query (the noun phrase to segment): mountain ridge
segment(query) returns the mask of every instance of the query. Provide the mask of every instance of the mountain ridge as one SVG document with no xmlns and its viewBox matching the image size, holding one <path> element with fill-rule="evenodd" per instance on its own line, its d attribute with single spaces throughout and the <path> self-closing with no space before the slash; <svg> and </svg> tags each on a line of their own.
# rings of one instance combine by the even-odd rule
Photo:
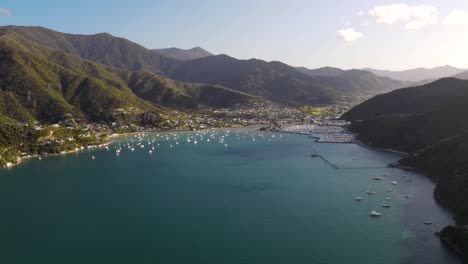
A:
<svg viewBox="0 0 468 264">
<path fill-rule="evenodd" d="M 3 100 L 5 107 L 0 109 L 0 118 L 5 120 L 14 119 L 21 121 L 36 119 L 45 122 L 55 122 L 70 113 L 77 117 L 95 121 L 111 121 L 113 113 L 118 109 L 130 109 L 139 115 L 149 112 L 165 114 L 169 114 L 173 111 L 164 107 L 179 108 L 196 108 L 200 103 L 208 106 L 225 107 L 236 103 L 247 102 L 256 98 L 221 86 L 202 84 L 177 82 L 160 75 L 144 72 L 132 72 L 95 63 L 72 54 L 54 50 L 23 38 L 14 32 L 0 35 L 0 88 L 3 94 L 2 99 L 10 96 L 11 100 Z M 7 108 L 6 103 L 15 104 L 21 116 L 13 115 Z M 212 101 L 207 100 L 206 91 L 212 92 Z"/>
<path fill-rule="evenodd" d="M 213 56 L 213 54 L 205 50 L 200 47 L 196 47 L 189 49 L 181 49 L 174 47 L 170 47 L 172 48 L 158 49 L 153 49 L 155 52 L 165 56 L 179 60 L 188 60 L 201 58 L 211 56 Z"/>
<path fill-rule="evenodd" d="M 14 32 L 29 40 L 56 50 L 70 53 L 95 62 L 116 68 L 132 71 L 140 71 L 160 74 L 175 80 L 215 85 L 219 84 L 228 88 L 256 96 L 266 96 L 266 99 L 296 104 L 331 104 L 344 97 L 373 94 L 403 87 L 404 83 L 396 81 L 389 82 L 372 81 L 368 83 L 364 81 L 348 80 L 344 78 L 336 79 L 316 78 L 306 75 L 295 68 L 280 62 L 266 62 L 258 59 L 240 60 L 224 55 L 216 55 L 190 60 L 177 60 L 160 54 L 123 38 L 116 38 L 109 34 L 81 35 L 66 34 L 44 28 L 8 26 L 10 27 L 0 27 L 0 34 L 7 32 Z M 371 87 L 373 91 L 365 91 Z"/>
<path fill-rule="evenodd" d="M 451 77 L 464 71 L 467 69 L 461 69 L 448 65 L 441 66 L 432 68 L 426 68 L 420 67 L 420 68 L 398 71 L 381 70 L 370 68 L 364 68 L 363 70 L 369 71 L 377 75 L 382 76 L 388 77 L 393 79 L 402 81 L 421 82 L 423 81 L 430 82 L 440 78 Z"/>
</svg>

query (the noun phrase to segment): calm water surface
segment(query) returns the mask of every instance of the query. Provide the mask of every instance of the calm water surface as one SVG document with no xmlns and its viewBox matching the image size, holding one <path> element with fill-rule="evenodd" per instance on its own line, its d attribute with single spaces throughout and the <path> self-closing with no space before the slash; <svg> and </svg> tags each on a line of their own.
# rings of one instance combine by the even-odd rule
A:
<svg viewBox="0 0 468 264">
<path fill-rule="evenodd" d="M 434 184 L 422 175 L 385 168 L 388 163 L 398 160 L 399 155 L 372 151 L 352 144 L 320 144 L 305 136 L 263 133 L 251 130 L 237 130 L 229 132 L 220 131 L 196 137 L 194 133 L 164 134 L 147 134 L 142 141 L 146 147 L 137 146 L 138 137 L 121 137 L 108 150 L 102 149 L 40 160 L 30 160 L 15 169 L 0 171 L 0 262 L 5 263 L 228 263 L 236 264 L 311 263 L 335 264 L 342 263 L 384 264 L 405 263 L 458 263 L 457 259 L 443 248 L 433 233 L 452 221 L 450 214 L 435 204 L 432 195 Z M 371 218 L 368 214 L 372 209 L 384 214 L 379 218 Z M 333 167 L 322 159 L 309 156 L 315 151 L 339 169 Z M 391 198 L 391 208 L 380 207 L 387 197 Z M 116 156 L 115 147 L 122 146 L 121 154 Z M 360 203 L 353 200 L 357 195 L 364 198 Z M 132 151 L 125 146 L 129 142 L 136 149 Z M 366 189 L 375 191 L 375 195 L 366 195 Z M 383 176 L 381 181 L 372 180 L 373 176 Z M 433 225 L 424 225 L 423 221 L 432 221 Z M 392 186 L 391 181 L 397 181 L 398 185 Z M 225 142 L 218 142 L 223 135 Z M 152 146 L 156 149 L 149 155 Z"/>
</svg>

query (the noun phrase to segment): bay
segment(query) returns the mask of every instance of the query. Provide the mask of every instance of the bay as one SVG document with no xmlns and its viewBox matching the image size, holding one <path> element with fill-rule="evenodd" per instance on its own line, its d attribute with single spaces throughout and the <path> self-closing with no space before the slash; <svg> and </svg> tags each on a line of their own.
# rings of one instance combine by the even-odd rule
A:
<svg viewBox="0 0 468 264">
<path fill-rule="evenodd" d="M 354 144 L 324 144 L 302 135 L 262 133 L 252 129 L 238 129 L 203 132 L 159 133 L 118 137 L 108 150 L 98 149 L 69 155 L 30 160 L 18 167 L 0 172 L 0 260 L 5 263 L 274 263 L 459 263 L 458 259 L 444 249 L 434 233 L 453 221 L 450 214 L 436 204 L 432 196 L 434 183 L 424 176 L 416 173 L 387 168 L 387 164 L 400 159 L 398 154 L 373 151 Z M 373 218 L 368 215 L 372 209 L 382 213 L 381 217 Z M 390 208 L 381 208 L 383 202 L 390 203 Z M 353 199 L 358 196 L 364 198 L 360 203 Z M 116 155 L 115 148 L 122 148 L 120 155 Z M 380 181 L 372 180 L 376 176 L 383 177 Z M 433 225 L 424 225 L 424 221 L 431 221 Z M 375 191 L 373 195 L 366 194 L 367 190 Z M 311 153 L 318 153 L 319 157 L 311 157 Z"/>
</svg>

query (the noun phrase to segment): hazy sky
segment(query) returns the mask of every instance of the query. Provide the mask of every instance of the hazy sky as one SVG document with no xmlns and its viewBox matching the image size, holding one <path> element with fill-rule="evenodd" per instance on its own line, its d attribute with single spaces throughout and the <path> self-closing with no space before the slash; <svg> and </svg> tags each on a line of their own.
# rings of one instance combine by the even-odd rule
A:
<svg viewBox="0 0 468 264">
<path fill-rule="evenodd" d="M 430 67 L 448 64 L 459 67 L 468 68 L 468 0 L 406 0 L 398 1 L 376 0 L 229 0 L 90 0 L 70 1 L 48 0 L 0 0 L 0 25 L 31 25 L 42 26 L 63 32 L 89 34 L 104 32 L 129 39 L 149 48 L 177 47 L 184 48 L 200 46 L 215 54 L 224 53 L 240 59 L 254 58 L 283 61 L 294 66 L 305 66 L 311 68 L 330 66 L 345 68 L 356 68 L 369 67 L 385 69 L 404 69 L 418 67 Z"/>
</svg>

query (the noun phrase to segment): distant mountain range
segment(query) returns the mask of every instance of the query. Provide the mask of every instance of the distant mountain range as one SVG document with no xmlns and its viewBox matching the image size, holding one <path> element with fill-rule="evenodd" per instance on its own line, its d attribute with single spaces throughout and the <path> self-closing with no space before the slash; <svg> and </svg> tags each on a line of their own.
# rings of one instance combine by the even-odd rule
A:
<svg viewBox="0 0 468 264">
<path fill-rule="evenodd" d="M 188 109 L 196 107 L 200 104 L 217 107 L 225 107 L 254 99 L 254 97 L 222 86 L 180 82 L 171 80 L 161 75 L 142 71 L 132 71 L 110 67 L 83 58 L 78 55 L 82 52 L 92 58 L 99 57 L 85 52 L 89 44 L 74 36 L 64 35 L 72 39 L 69 43 L 79 43 L 80 50 L 73 45 L 67 47 L 71 53 L 56 50 L 26 39 L 14 31 L 0 29 L 0 121 L 16 120 L 21 121 L 39 120 L 45 122 L 54 122 L 61 119 L 67 114 L 71 114 L 76 117 L 93 121 L 107 121 L 115 119 L 114 113 L 122 111 L 131 114 L 127 117 L 138 123 L 140 118 L 147 113 L 158 114 L 170 114 L 171 110 L 167 108 L 184 108 Z M 62 45 L 55 42 L 56 47 L 65 47 L 64 43 L 68 42 L 60 37 Z M 117 42 L 126 42 L 120 39 L 107 42 L 112 46 Z M 42 44 L 51 40 L 41 35 Z M 110 64 L 125 65 L 114 61 L 106 60 Z M 104 52 L 108 59 L 112 58 L 108 52 Z M 96 39 L 101 39 L 103 35 L 96 35 Z M 42 28 L 38 34 L 45 33 Z M 84 36 L 85 40 L 90 37 Z"/>
<path fill-rule="evenodd" d="M 415 82 L 420 82 L 425 81 L 426 83 L 442 78 L 447 77 L 451 77 L 461 73 L 468 70 L 466 69 L 460 69 L 447 65 L 439 67 L 431 68 L 420 68 L 401 71 L 396 71 L 378 70 L 370 68 L 362 69 L 371 72 L 377 75 L 391 78 L 395 80 Z"/>
<path fill-rule="evenodd" d="M 213 84 L 219 84 L 240 91 L 274 100 L 299 104 L 322 103 L 331 103 L 342 95 L 359 94 L 376 94 L 403 87 L 405 83 L 380 77 L 365 71 L 344 71 L 338 76 L 311 76 L 300 71 L 295 68 L 280 62 L 267 62 L 255 59 L 245 60 L 240 60 L 224 55 L 218 55 L 187 61 L 180 61 L 166 71 L 167 76 L 173 79 L 190 82 L 199 82 Z"/>
<path fill-rule="evenodd" d="M 153 49 L 155 52 L 165 56 L 179 60 L 189 60 L 212 56 L 213 54 L 199 47 L 197 47 L 190 49 L 186 50 L 173 47 L 172 48 L 160 49 Z"/>
<path fill-rule="evenodd" d="M 124 69 L 132 71 L 143 71 L 155 73 L 161 73 L 165 64 L 170 64 L 177 60 L 166 57 L 135 43 L 123 38 L 118 38 L 106 33 L 91 35 L 79 35 L 63 33 L 40 27 L 5 26 L 7 27 L 0 27 L 0 35 L 4 35 L 8 33 L 14 33 L 28 40 L 57 51 L 61 51 L 67 53 L 105 65 L 120 69 Z"/>
<path fill-rule="evenodd" d="M 432 177 L 438 183 L 434 193 L 437 201 L 455 211 L 457 224 L 461 227 L 448 227 L 441 232 L 441 237 L 444 242 L 467 258 L 468 254 L 468 232 L 462 227 L 468 225 L 468 118 L 466 114 L 468 110 L 468 81 L 454 78 L 445 78 L 423 86 L 401 89 L 385 94 L 379 95 L 357 106 L 344 115 L 345 119 L 353 122 L 350 129 L 358 134 L 358 138 L 365 143 L 375 147 L 400 150 L 411 154 L 401 160 L 399 164 L 419 169 Z"/>
<path fill-rule="evenodd" d="M 395 87 L 399 88 L 413 85 L 414 83 L 411 82 L 397 81 L 387 77 L 381 77 L 367 71 L 354 69 L 352 70 L 343 70 L 338 68 L 326 67 L 315 69 L 310 69 L 303 67 L 302 67 L 296 69 L 318 80 L 321 79 L 325 79 L 331 82 L 335 81 L 335 83 L 340 80 L 342 81 L 342 86 L 337 86 L 344 90 L 357 92 L 358 91 L 362 92 L 366 91 L 370 94 L 378 94 L 396 89 Z"/>
<path fill-rule="evenodd" d="M 345 97 L 360 95 L 372 95 L 393 90 L 407 85 L 407 83 L 380 77 L 365 71 L 346 71 L 336 70 L 339 74 L 333 75 L 324 71 L 311 74 L 303 69 L 297 69 L 280 62 L 267 62 L 255 59 L 247 60 L 240 60 L 224 55 L 214 55 L 199 48 L 188 50 L 174 49 L 150 50 L 126 39 L 115 37 L 105 33 L 92 35 L 67 34 L 40 27 L 0 26 L 0 49 L 5 50 L 0 55 L 0 90 L 13 99 L 9 102 L 3 98 L 4 104 L 15 104 L 18 113 L 14 115 L 6 105 L 1 113 L 5 119 L 36 119 L 47 122 L 59 119 L 63 114 L 70 113 L 91 120 L 109 120 L 117 109 L 137 108 L 141 112 L 169 112 L 173 109 L 195 108 L 204 105 L 216 107 L 223 107 L 252 100 L 266 99 L 291 104 L 326 104 L 335 102 Z"/>
</svg>

